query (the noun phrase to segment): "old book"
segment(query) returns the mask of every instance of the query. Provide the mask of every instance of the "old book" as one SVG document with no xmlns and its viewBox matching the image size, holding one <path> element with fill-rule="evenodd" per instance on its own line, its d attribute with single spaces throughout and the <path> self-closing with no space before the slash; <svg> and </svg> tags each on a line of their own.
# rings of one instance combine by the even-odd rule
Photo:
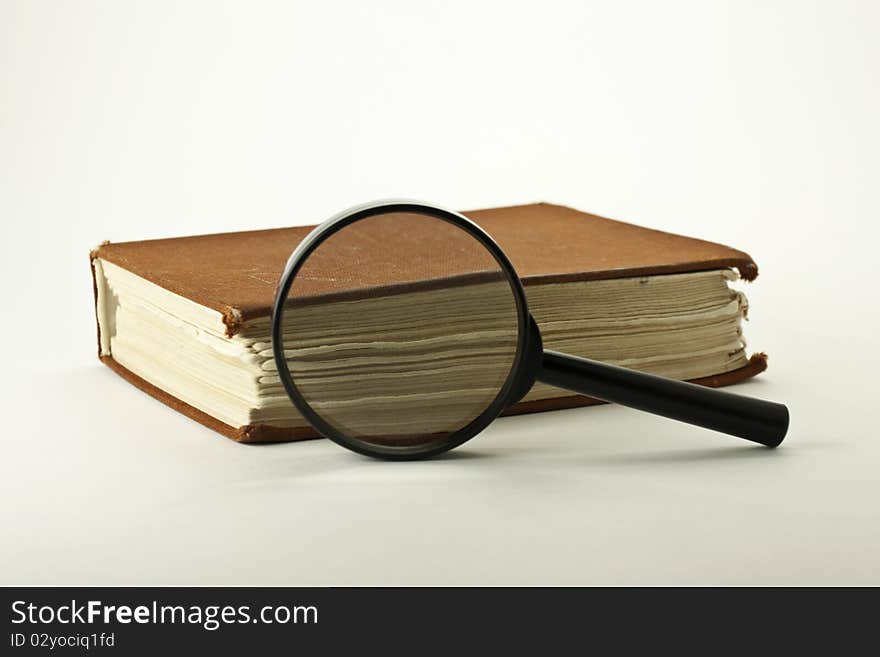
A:
<svg viewBox="0 0 880 657">
<path fill-rule="evenodd" d="M 747 355 L 741 327 L 748 308 L 745 296 L 731 285 L 737 278 L 752 281 L 758 268 L 748 254 L 722 245 L 636 226 L 560 206 L 543 203 L 465 212 L 499 242 L 522 277 L 531 310 L 541 328 L 545 347 L 712 386 L 726 385 L 755 375 L 767 368 L 764 354 Z M 311 226 L 100 245 L 91 253 L 100 359 L 143 391 L 228 437 L 245 442 L 292 440 L 316 436 L 283 392 L 271 353 L 270 316 L 275 287 L 286 259 Z M 507 414 L 549 410 L 596 403 L 585 397 L 539 384 Z M 396 301 L 377 297 L 370 302 L 382 305 L 377 317 L 394 314 Z M 359 340 L 380 339 L 382 327 L 362 328 Z M 419 271 L 402 272 L 407 281 L 419 279 Z M 439 302 L 425 297 L 426 304 Z"/>
</svg>

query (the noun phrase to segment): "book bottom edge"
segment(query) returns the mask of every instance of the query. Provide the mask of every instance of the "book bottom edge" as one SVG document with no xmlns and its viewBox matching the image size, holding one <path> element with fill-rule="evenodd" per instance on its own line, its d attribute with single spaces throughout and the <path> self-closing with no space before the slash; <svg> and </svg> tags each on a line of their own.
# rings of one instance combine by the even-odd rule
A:
<svg viewBox="0 0 880 657">
<path fill-rule="evenodd" d="M 235 427 L 228 425 L 171 395 L 122 366 L 110 356 L 100 356 L 100 360 L 118 375 L 142 391 L 173 409 L 209 428 L 235 441 L 245 444 L 287 442 L 319 438 L 318 434 L 310 427 L 280 427 L 264 424 L 258 424 Z M 517 403 L 504 411 L 501 416 L 507 416 L 595 405 L 605 403 L 587 396 L 567 394 L 557 397 Z M 725 373 L 692 379 L 691 382 L 711 387 L 723 387 L 754 377 L 767 369 L 767 355 L 763 353 L 754 353 L 745 366 Z"/>
</svg>

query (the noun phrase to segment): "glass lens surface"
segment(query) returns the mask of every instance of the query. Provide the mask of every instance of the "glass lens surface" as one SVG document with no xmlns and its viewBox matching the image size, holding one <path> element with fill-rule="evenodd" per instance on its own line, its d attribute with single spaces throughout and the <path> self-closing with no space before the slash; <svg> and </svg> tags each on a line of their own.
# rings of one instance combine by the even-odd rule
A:
<svg viewBox="0 0 880 657">
<path fill-rule="evenodd" d="M 429 447 L 443 442 L 477 418 L 493 404 L 511 374 L 517 355 L 519 330 L 517 297 L 507 274 L 484 245 L 462 227 L 428 215 L 399 212 L 368 217 L 351 223 L 326 239 L 308 256 L 292 281 L 281 320 L 282 340 L 288 372 L 301 398 L 326 423 L 349 439 L 391 447 Z"/>
</svg>

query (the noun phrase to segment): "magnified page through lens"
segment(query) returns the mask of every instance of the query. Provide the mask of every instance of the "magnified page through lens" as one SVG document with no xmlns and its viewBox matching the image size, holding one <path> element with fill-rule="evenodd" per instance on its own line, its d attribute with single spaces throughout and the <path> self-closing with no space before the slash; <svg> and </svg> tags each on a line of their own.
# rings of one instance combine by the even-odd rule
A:
<svg viewBox="0 0 880 657">
<path fill-rule="evenodd" d="M 283 344 L 287 367 L 296 388 L 309 407 L 339 433 L 364 442 L 392 446 L 411 446 L 443 441 L 481 415 L 498 397 L 509 376 L 517 356 L 518 310 L 515 295 L 506 274 L 492 255 L 476 238 L 452 223 L 420 214 L 392 213 L 358 220 L 326 239 L 305 261 L 292 283 L 282 318 Z"/>
</svg>

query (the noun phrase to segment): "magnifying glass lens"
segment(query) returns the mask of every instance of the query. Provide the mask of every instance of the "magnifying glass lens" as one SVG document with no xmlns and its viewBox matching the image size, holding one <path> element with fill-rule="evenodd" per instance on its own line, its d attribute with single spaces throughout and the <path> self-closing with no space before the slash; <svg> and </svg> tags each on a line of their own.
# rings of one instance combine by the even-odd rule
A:
<svg viewBox="0 0 880 657">
<path fill-rule="evenodd" d="M 462 227 L 436 217 L 414 213 L 394 212 L 359 219 L 331 233 L 304 259 L 293 277 L 280 319 L 285 363 L 295 394 L 291 397 L 319 430 L 352 441 L 401 449 L 440 446 L 502 401 L 517 358 L 520 310 L 510 276 L 484 244 Z"/>
</svg>

